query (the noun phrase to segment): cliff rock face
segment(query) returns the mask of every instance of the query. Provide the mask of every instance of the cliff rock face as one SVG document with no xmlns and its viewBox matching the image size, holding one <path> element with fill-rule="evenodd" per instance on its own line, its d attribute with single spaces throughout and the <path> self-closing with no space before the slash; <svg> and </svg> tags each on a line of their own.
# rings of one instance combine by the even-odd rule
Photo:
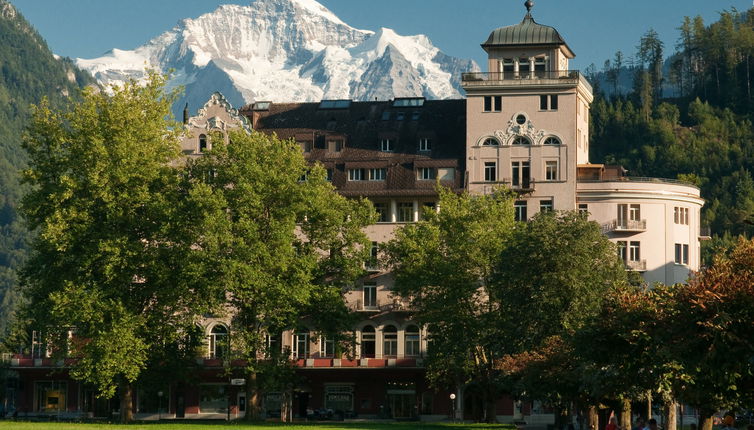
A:
<svg viewBox="0 0 754 430">
<path fill-rule="evenodd" d="M 257 100 L 278 101 L 317 101 L 323 99 L 371 100 L 405 96 L 424 96 L 428 98 L 457 98 L 461 96 L 460 73 L 479 69 L 474 62 L 448 56 L 435 47 L 425 35 L 402 36 L 385 27 L 377 32 L 356 29 L 345 23 L 315 0 L 256 0 L 248 6 L 224 5 L 195 19 L 183 19 L 177 26 L 132 51 L 114 49 L 100 58 L 75 60 L 78 66 L 90 72 L 102 84 L 118 84 L 129 78 L 141 78 L 146 66 L 163 72 L 174 70 L 171 85 L 184 85 L 186 89 L 185 99 L 178 102 L 181 107 L 185 101 L 192 107 L 201 106 L 214 91 L 220 91 L 236 106 Z"/>
</svg>

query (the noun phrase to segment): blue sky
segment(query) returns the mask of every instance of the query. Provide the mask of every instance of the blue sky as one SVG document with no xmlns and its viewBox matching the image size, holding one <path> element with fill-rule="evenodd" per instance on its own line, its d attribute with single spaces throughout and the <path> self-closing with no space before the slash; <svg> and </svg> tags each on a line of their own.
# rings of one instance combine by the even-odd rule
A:
<svg viewBox="0 0 754 430">
<path fill-rule="evenodd" d="M 194 17 L 213 10 L 222 3 L 248 4 L 250 1 L 189 0 L 11 0 L 47 41 L 54 52 L 64 56 L 90 58 L 99 56 L 111 48 L 132 49 L 172 27 L 182 18 Z M 684 16 L 702 15 L 707 23 L 715 20 L 720 10 L 734 8 L 742 10 L 752 7 L 752 0 L 535 0 L 533 14 L 538 23 L 555 26 L 577 54 L 574 68 L 584 68 L 593 62 L 599 67 L 619 49 L 628 56 L 632 55 L 640 37 L 650 27 L 654 28 L 666 44 L 666 52 L 672 51 L 677 38 L 677 29 Z M 449 55 L 483 61 L 484 53 L 479 46 L 494 28 L 519 22 L 524 14 L 523 0 L 319 0 L 347 23 L 357 28 L 375 30 L 381 27 L 389 27 L 404 35 L 427 34 L 434 44 Z"/>
</svg>

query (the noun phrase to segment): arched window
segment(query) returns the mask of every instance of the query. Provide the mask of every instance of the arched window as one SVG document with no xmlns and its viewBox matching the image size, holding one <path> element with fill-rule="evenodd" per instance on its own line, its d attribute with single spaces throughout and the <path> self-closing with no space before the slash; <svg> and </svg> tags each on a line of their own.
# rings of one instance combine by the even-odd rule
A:
<svg viewBox="0 0 754 430">
<path fill-rule="evenodd" d="M 372 326 L 368 325 L 363 327 L 361 335 L 361 356 L 365 358 L 373 358 L 375 355 L 375 339 L 376 341 L 375 328 Z"/>
<path fill-rule="evenodd" d="M 203 152 L 207 150 L 207 136 L 203 134 L 202 133 L 199 137 L 199 152 Z"/>
<path fill-rule="evenodd" d="M 560 145 L 561 143 L 560 139 L 556 138 L 558 137 L 550 136 L 545 139 L 543 143 L 545 145 Z"/>
<path fill-rule="evenodd" d="M 482 146 L 499 146 L 499 143 L 497 139 L 493 138 L 487 138 L 483 141 Z"/>
<path fill-rule="evenodd" d="M 397 331 L 396 327 L 392 325 L 384 326 L 383 333 L 383 337 L 384 341 L 383 348 L 383 356 L 397 356 L 398 340 Z"/>
<path fill-rule="evenodd" d="M 405 333 L 405 356 L 420 356 L 420 332 L 419 328 L 415 325 L 411 325 L 406 328 Z"/>
<path fill-rule="evenodd" d="M 221 324 L 217 324 L 212 329 L 209 335 L 208 350 L 209 358 L 226 358 L 228 351 L 228 328 Z"/>
<path fill-rule="evenodd" d="M 513 139 L 512 144 L 515 145 L 529 145 L 532 143 L 531 142 L 527 137 L 523 136 L 517 136 Z"/>
</svg>

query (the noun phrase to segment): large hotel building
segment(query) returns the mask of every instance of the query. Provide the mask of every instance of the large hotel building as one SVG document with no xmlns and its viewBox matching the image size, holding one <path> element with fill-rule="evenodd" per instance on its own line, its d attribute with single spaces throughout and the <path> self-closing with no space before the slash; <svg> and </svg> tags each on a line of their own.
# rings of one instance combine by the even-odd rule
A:
<svg viewBox="0 0 754 430">
<path fill-rule="evenodd" d="M 575 54 L 554 28 L 536 23 L 529 9 L 521 23 L 496 29 L 481 46 L 488 54 L 487 72 L 466 73 L 461 77 L 467 98 L 456 100 L 427 100 L 423 98 L 398 98 L 387 101 L 324 100 L 313 103 L 276 103 L 260 101 L 236 110 L 217 92 L 197 114 L 186 121 L 190 136 L 182 143 L 185 156 L 199 156 L 209 144 L 207 134 L 241 127 L 296 140 L 309 161 L 322 163 L 336 189 L 345 196 L 370 198 L 379 214 L 379 222 L 366 228 L 376 255 L 380 244 L 391 239 L 396 228 L 419 220 L 424 208 L 437 204 L 436 181 L 457 191 L 484 194 L 502 184 L 520 192 L 515 204 L 516 219 L 524 221 L 543 209 L 586 211 L 616 246 L 627 270 L 639 272 L 648 283 L 684 283 L 692 271 L 698 270 L 700 258 L 700 210 L 704 202 L 697 187 L 672 180 L 630 177 L 623 168 L 590 162 L 589 115 L 593 89 L 580 72 L 568 68 Z M 450 393 L 431 389 L 424 378 L 423 359 L 427 346 L 425 329 L 412 321 L 412 309 L 392 292 L 393 276 L 375 263 L 345 297 L 349 306 L 362 317 L 354 329 L 358 343 L 355 357 L 336 356 L 331 342 L 314 336 L 314 326 L 284 333 L 280 342 L 297 366 L 298 382 L 290 397 L 274 392 L 265 393 L 262 406 L 268 416 L 280 416 L 281 399 L 289 398 L 292 417 L 305 417 L 314 410 L 328 409 L 344 417 L 443 420 L 451 411 Z M 137 417 L 235 418 L 243 414 L 243 388 L 230 385 L 222 367 L 223 343 L 234 330 L 227 319 L 207 318 L 202 327 L 206 334 L 206 355 L 196 360 L 201 382 L 152 390 L 140 389 L 136 393 Z M 63 364 L 49 359 L 39 339 L 34 339 L 30 355 L 11 356 L 9 364 L 19 379 L 9 387 L 16 410 L 30 413 L 110 416 L 119 403 L 96 399 L 92 389 L 67 377 Z M 552 416 L 537 402 L 523 404 L 505 396 L 498 401 L 499 421 L 551 422 Z M 471 393 L 458 386 L 454 403 L 458 415 L 470 419 L 481 416 Z"/>
</svg>

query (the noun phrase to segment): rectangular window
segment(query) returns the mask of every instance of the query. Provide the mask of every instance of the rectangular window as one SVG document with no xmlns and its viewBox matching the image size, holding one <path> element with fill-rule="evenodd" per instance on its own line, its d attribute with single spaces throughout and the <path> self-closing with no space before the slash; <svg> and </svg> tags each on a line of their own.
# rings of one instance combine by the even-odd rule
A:
<svg viewBox="0 0 754 430">
<path fill-rule="evenodd" d="M 227 393 L 225 393 L 225 386 L 222 384 L 199 384 L 199 413 L 225 413 L 227 410 Z"/>
<path fill-rule="evenodd" d="M 386 356 L 397 357 L 397 349 L 398 345 L 397 332 L 393 331 L 389 331 L 383 330 L 383 341 L 384 339 L 383 348 L 383 355 Z"/>
<path fill-rule="evenodd" d="M 381 139 L 380 144 L 380 150 L 383 152 L 393 152 L 395 148 L 394 145 L 394 140 L 392 139 Z"/>
<path fill-rule="evenodd" d="M 417 332 L 411 332 L 407 331 L 405 334 L 405 355 L 415 357 L 420 355 L 420 334 Z"/>
<path fill-rule="evenodd" d="M 389 212 L 388 203 L 380 202 L 375 202 L 373 205 L 378 215 L 377 220 L 378 223 L 384 223 L 389 222 L 389 217 L 390 213 Z"/>
<path fill-rule="evenodd" d="M 625 263 L 628 261 L 627 245 L 627 241 L 618 241 L 617 244 L 617 248 L 619 259 Z"/>
<path fill-rule="evenodd" d="M 545 177 L 547 181 L 554 181 L 558 180 L 558 161 L 546 161 L 545 166 Z"/>
<path fill-rule="evenodd" d="M 546 69 L 546 58 L 542 57 L 539 57 L 535 59 L 534 67 L 537 77 L 544 77 Z"/>
<path fill-rule="evenodd" d="M 640 251 L 640 242 L 636 241 L 631 241 L 629 245 L 629 257 L 630 261 L 635 262 L 639 262 L 641 258 Z"/>
<path fill-rule="evenodd" d="M 502 108 L 502 96 L 484 96 L 484 112 L 501 112 Z"/>
<path fill-rule="evenodd" d="M 349 181 L 361 181 L 365 180 L 366 175 L 365 174 L 365 169 L 349 169 L 348 174 L 349 172 Z"/>
<path fill-rule="evenodd" d="M 396 118 L 397 121 L 403 121 L 405 118 L 405 112 L 402 111 L 397 113 Z"/>
<path fill-rule="evenodd" d="M 639 221 L 641 220 L 641 216 L 640 205 L 638 204 L 631 204 L 629 208 L 629 220 L 632 221 Z"/>
<path fill-rule="evenodd" d="M 309 334 L 304 332 L 293 334 L 294 339 L 293 346 L 293 353 L 294 357 L 299 358 L 307 358 L 309 354 Z"/>
<path fill-rule="evenodd" d="M 529 77 L 530 73 L 530 63 L 528 58 L 520 58 L 519 61 L 519 73 L 521 77 Z"/>
<path fill-rule="evenodd" d="M 520 201 L 515 201 L 514 206 L 514 216 L 516 221 L 525 221 L 528 219 L 527 212 L 527 201 L 522 200 Z"/>
<path fill-rule="evenodd" d="M 558 109 L 558 95 L 540 95 L 540 110 L 546 111 L 547 110 L 554 111 Z"/>
<path fill-rule="evenodd" d="M 554 206 L 553 207 L 553 202 L 552 198 L 547 200 L 541 200 L 540 203 L 540 212 L 552 211 Z"/>
<path fill-rule="evenodd" d="M 678 264 L 688 265 L 689 257 L 689 244 L 675 244 L 675 263 Z"/>
<path fill-rule="evenodd" d="M 511 58 L 507 58 L 502 60 L 502 71 L 504 74 L 505 78 L 509 78 L 512 77 L 513 71 L 514 73 L 515 67 L 514 60 Z"/>
<path fill-rule="evenodd" d="M 512 181 L 511 183 L 513 187 L 530 188 L 530 162 L 526 161 L 520 162 L 521 161 L 512 162 Z"/>
<path fill-rule="evenodd" d="M 330 182 L 332 181 L 333 177 L 333 169 L 331 168 L 327 168 L 326 171 L 326 180 Z"/>
<path fill-rule="evenodd" d="M 675 207 L 674 210 L 674 224 L 689 225 L 689 208 Z"/>
<path fill-rule="evenodd" d="M 497 181 L 497 173 L 496 169 L 497 163 L 495 162 L 484 162 L 484 180 L 487 182 L 493 182 Z"/>
<path fill-rule="evenodd" d="M 381 118 L 384 121 L 390 120 L 391 112 L 386 110 L 387 111 L 383 111 Z"/>
<path fill-rule="evenodd" d="M 422 167 L 417 169 L 417 179 L 422 180 L 434 180 L 436 177 L 436 171 L 434 168 L 428 167 Z"/>
<path fill-rule="evenodd" d="M 370 254 L 370 258 L 366 263 L 366 270 L 372 272 L 379 271 L 379 262 L 378 258 L 379 254 L 379 246 L 378 242 L 371 242 Z"/>
<path fill-rule="evenodd" d="M 419 151 L 429 151 L 431 150 L 431 146 L 430 139 L 428 138 L 420 138 L 419 141 Z"/>
<path fill-rule="evenodd" d="M 683 246 L 683 250 L 682 257 L 683 264 L 688 265 L 689 263 L 689 246 L 688 244 L 684 244 Z"/>
<path fill-rule="evenodd" d="M 341 152 L 341 151 L 343 147 L 343 140 L 337 139 L 335 140 L 330 140 L 327 142 L 328 152 Z"/>
<path fill-rule="evenodd" d="M 304 152 L 307 153 L 311 152 L 313 147 L 313 142 L 310 140 L 307 140 L 299 142 L 299 144 Z"/>
<path fill-rule="evenodd" d="M 322 337 L 320 340 L 320 357 L 335 357 L 335 344 L 333 339 Z"/>
<path fill-rule="evenodd" d="M 377 288 L 376 284 L 367 284 L 365 283 L 362 288 L 363 292 L 363 302 L 365 308 L 373 308 L 377 307 Z"/>
<path fill-rule="evenodd" d="M 409 202 L 398 202 L 398 222 L 414 222 L 414 212 L 413 203 Z"/>
<path fill-rule="evenodd" d="M 581 214 L 588 214 L 589 212 L 588 208 L 588 204 L 579 204 L 578 207 L 578 212 Z"/>
<path fill-rule="evenodd" d="M 384 181 L 386 177 L 386 169 L 384 168 L 375 168 L 369 170 L 369 180 L 372 181 Z"/>
<path fill-rule="evenodd" d="M 674 207 L 674 223 L 676 224 L 680 224 L 680 209 L 682 209 L 678 207 Z"/>
</svg>

